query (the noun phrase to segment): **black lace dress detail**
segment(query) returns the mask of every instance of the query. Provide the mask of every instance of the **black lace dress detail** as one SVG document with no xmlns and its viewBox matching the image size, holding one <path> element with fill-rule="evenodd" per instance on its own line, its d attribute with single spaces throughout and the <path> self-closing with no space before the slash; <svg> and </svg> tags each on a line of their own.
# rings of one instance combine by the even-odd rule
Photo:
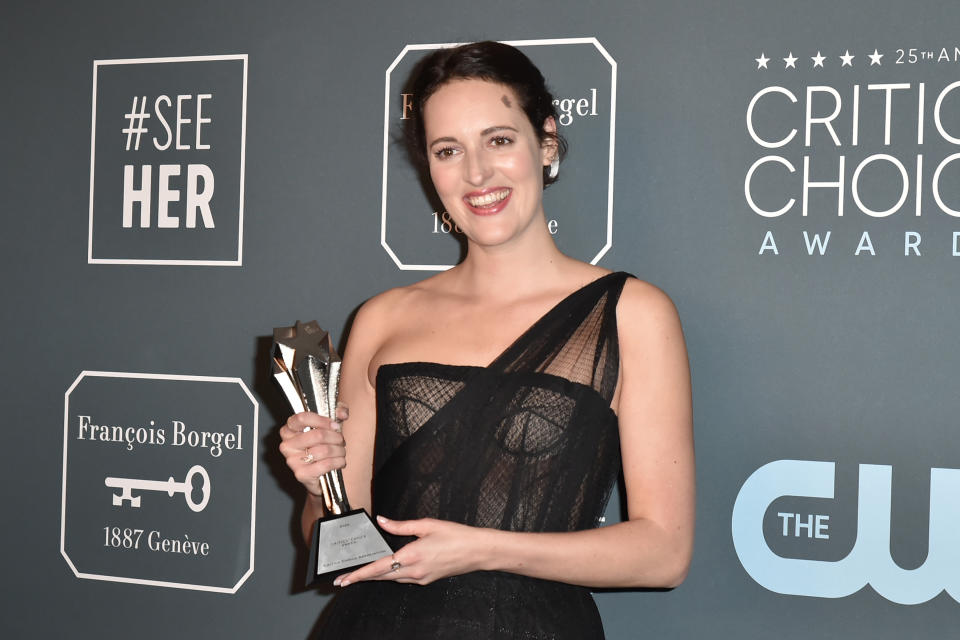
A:
<svg viewBox="0 0 960 640">
<path fill-rule="evenodd" d="M 615 308 L 628 273 L 611 273 L 584 286 L 554 306 L 486 368 L 419 362 L 381 365 L 376 380 L 378 420 L 373 490 L 374 513 L 400 520 L 430 517 L 481 527 L 528 532 L 563 532 L 597 527 L 620 467 L 618 421 L 610 405 L 617 382 L 619 359 Z M 580 640 L 604 637 L 599 615 L 587 588 L 506 573 L 481 571 L 439 580 L 426 586 L 371 581 L 348 586 L 331 603 L 321 638 L 390 639 L 414 638 Z"/>
</svg>

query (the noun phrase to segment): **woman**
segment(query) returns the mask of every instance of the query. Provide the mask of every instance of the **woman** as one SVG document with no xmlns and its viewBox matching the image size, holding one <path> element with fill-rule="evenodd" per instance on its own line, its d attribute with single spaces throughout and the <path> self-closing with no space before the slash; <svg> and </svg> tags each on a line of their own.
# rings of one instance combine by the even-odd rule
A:
<svg viewBox="0 0 960 640">
<path fill-rule="evenodd" d="M 424 159 L 436 192 L 467 240 L 467 256 L 458 266 L 413 285 L 388 291 L 366 302 L 357 314 L 344 357 L 340 396 L 351 416 L 340 424 L 310 413 L 294 414 L 281 429 L 281 453 L 309 494 L 303 514 L 304 535 L 322 512 L 318 476 L 342 466 L 350 501 L 375 514 L 384 531 L 413 540 L 394 553 L 334 580 L 344 590 L 333 600 L 324 638 L 603 638 L 602 625 L 587 587 L 672 587 L 683 581 L 692 553 L 694 509 L 692 424 L 688 366 L 679 319 L 668 297 L 650 284 L 566 257 L 556 248 L 547 229 L 542 197 L 544 185 L 555 178 L 564 143 L 556 134 L 556 111 L 540 73 L 522 53 L 507 45 L 485 42 L 435 52 L 419 66 L 413 85 L 413 152 Z M 621 464 L 626 488 L 627 522 L 596 528 Z"/>
</svg>

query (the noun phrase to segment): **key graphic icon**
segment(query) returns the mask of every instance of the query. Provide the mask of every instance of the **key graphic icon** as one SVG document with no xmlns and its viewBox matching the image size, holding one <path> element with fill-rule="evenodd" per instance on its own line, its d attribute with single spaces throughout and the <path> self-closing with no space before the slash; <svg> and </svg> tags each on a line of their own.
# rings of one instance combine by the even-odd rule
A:
<svg viewBox="0 0 960 640">
<path fill-rule="evenodd" d="M 160 491 L 165 492 L 171 497 L 178 493 L 183 493 L 188 506 L 193 512 L 200 512 L 206 507 L 210 497 L 211 489 L 210 479 L 206 470 L 201 465 L 194 465 L 189 470 L 183 482 L 176 482 L 172 476 L 165 481 L 146 480 L 131 478 L 106 477 L 104 482 L 107 487 L 122 489 L 121 494 L 112 494 L 112 505 L 121 506 L 125 501 L 135 508 L 140 508 L 141 496 L 133 496 L 132 491 Z M 193 480 L 198 474 L 203 480 L 201 488 L 202 498 L 199 502 L 193 502 Z"/>
</svg>

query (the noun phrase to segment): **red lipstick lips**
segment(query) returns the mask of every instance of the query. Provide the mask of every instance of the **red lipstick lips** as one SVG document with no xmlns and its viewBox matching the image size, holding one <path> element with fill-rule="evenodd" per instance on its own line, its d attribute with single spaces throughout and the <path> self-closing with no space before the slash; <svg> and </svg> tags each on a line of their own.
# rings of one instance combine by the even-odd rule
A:
<svg viewBox="0 0 960 640">
<path fill-rule="evenodd" d="M 504 209 L 509 201 L 512 194 L 512 190 L 504 187 L 494 187 L 470 192 L 462 198 L 467 207 L 476 215 L 484 216 L 495 215 Z"/>
</svg>

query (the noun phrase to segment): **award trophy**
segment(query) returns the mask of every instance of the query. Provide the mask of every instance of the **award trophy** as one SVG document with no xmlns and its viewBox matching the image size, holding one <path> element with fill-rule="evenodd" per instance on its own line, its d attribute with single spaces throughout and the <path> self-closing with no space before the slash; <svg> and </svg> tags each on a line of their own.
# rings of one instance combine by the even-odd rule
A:
<svg viewBox="0 0 960 640">
<path fill-rule="evenodd" d="M 318 520 L 314 526 L 307 578 L 308 587 L 316 585 L 394 552 L 364 509 L 351 509 L 346 494 L 341 469 L 325 472 L 318 480 L 326 509 L 326 516 Z M 333 346 L 329 334 L 314 321 L 303 323 L 297 321 L 294 326 L 275 328 L 272 352 L 272 373 L 294 411 L 312 411 L 324 417 L 334 417 L 336 411 L 341 360 Z"/>
</svg>

